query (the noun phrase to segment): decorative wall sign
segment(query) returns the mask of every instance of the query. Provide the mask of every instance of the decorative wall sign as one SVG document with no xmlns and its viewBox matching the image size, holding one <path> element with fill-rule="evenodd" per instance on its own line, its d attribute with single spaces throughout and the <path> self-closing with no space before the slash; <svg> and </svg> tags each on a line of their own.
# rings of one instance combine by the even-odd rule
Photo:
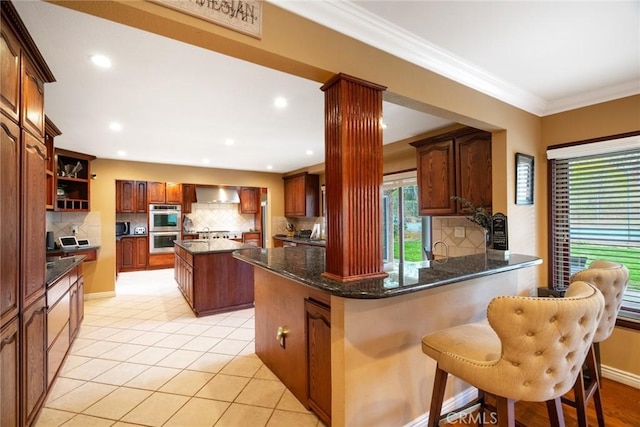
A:
<svg viewBox="0 0 640 427">
<path fill-rule="evenodd" d="M 228 28 L 257 38 L 261 38 L 262 25 L 262 1 L 256 0 L 150 0 L 150 1 L 188 14 Z"/>
<path fill-rule="evenodd" d="M 525 205 L 529 205 L 533 204 L 534 182 L 534 157 L 532 156 L 520 153 L 516 153 L 516 204 Z"/>
<path fill-rule="evenodd" d="M 504 214 L 500 213 L 495 213 L 492 218 L 492 239 L 493 249 L 497 250 L 508 251 L 508 225 L 507 218 Z"/>
</svg>

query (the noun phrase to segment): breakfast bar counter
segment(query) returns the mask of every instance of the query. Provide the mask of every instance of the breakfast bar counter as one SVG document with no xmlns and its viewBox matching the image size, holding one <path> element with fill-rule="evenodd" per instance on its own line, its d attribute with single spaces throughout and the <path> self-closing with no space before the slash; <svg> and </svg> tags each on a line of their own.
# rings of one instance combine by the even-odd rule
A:
<svg viewBox="0 0 640 427">
<path fill-rule="evenodd" d="M 286 247 L 235 251 L 232 256 L 253 268 L 255 300 L 255 349 L 257 355 L 303 405 L 312 410 L 329 426 L 426 425 L 436 363 L 422 353 L 421 340 L 425 334 L 457 325 L 485 320 L 486 307 L 493 298 L 502 295 L 534 295 L 538 286 L 535 266 L 542 262 L 535 256 L 512 254 L 508 260 L 489 259 L 483 254 L 419 263 L 409 263 L 388 266 L 389 277 L 341 283 L 324 277 L 325 249 L 317 247 Z M 449 410 L 475 399 L 475 391 L 456 378 L 450 378 L 443 410 Z"/>
<path fill-rule="evenodd" d="M 383 279 L 369 279 L 343 283 L 324 277 L 326 249 L 318 247 L 287 247 L 270 249 L 241 251 L 234 252 L 234 257 L 246 262 L 269 270 L 336 296 L 347 298 L 374 299 L 385 298 L 414 292 L 508 271 L 534 266 L 542 262 L 540 258 L 526 255 L 513 254 L 506 260 L 490 259 L 484 254 L 455 257 L 440 260 L 398 264 L 393 264 L 387 269 L 388 277 Z"/>
</svg>

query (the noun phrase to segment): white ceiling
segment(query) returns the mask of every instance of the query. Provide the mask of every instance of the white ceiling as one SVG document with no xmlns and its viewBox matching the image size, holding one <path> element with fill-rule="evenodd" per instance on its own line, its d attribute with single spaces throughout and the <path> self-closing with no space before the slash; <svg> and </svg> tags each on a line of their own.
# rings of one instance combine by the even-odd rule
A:
<svg viewBox="0 0 640 427">
<path fill-rule="evenodd" d="M 13 2 L 58 81 L 46 86 L 46 113 L 64 134 L 56 138 L 56 146 L 104 158 L 259 171 L 285 172 L 324 162 L 324 102 L 320 84 L 41 1 L 22 0 Z M 272 1 L 282 7 L 538 115 L 544 115 L 640 92 L 640 1 L 568 1 L 546 2 L 462 1 Z M 388 127 L 383 134 L 387 144 L 447 125 L 448 121 L 385 102 L 383 108 Z M 112 58 L 113 67 L 107 70 L 97 69 L 88 59 L 97 52 Z M 279 95 L 288 98 L 288 108 L 274 109 L 272 100 Z M 108 126 L 113 121 L 123 124 L 120 132 L 109 131 Z M 235 143 L 230 146 L 224 142 L 231 137 Z"/>
</svg>

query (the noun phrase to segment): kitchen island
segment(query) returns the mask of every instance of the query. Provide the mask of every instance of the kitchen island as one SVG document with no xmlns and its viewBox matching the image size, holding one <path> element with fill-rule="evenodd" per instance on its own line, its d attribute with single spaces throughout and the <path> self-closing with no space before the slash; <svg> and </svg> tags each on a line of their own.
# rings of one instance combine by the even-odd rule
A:
<svg viewBox="0 0 640 427">
<path fill-rule="evenodd" d="M 197 317 L 201 316 L 252 307 L 254 303 L 253 276 L 253 269 L 248 265 L 232 257 L 231 252 L 240 249 L 258 249 L 254 246 L 237 242 L 227 239 L 209 239 L 207 240 L 194 240 L 174 241 L 175 255 L 175 263 L 174 276 L 183 295 Z"/>
<path fill-rule="evenodd" d="M 461 324 L 484 320 L 489 300 L 500 295 L 533 295 L 537 286 L 530 267 L 540 264 L 541 259 L 512 253 L 509 260 L 493 260 L 481 255 L 452 258 L 429 263 L 408 263 L 390 266 L 387 278 L 343 283 L 325 278 L 325 249 L 318 247 L 286 247 L 266 250 L 234 252 L 234 257 L 254 266 L 256 337 L 256 353 L 306 407 L 313 409 L 324 422 L 337 426 L 371 426 L 425 423 L 435 374 L 435 362 L 421 352 L 421 338 L 428 333 Z M 475 391 L 453 377 L 449 383 L 445 411 L 473 399 Z"/>
</svg>

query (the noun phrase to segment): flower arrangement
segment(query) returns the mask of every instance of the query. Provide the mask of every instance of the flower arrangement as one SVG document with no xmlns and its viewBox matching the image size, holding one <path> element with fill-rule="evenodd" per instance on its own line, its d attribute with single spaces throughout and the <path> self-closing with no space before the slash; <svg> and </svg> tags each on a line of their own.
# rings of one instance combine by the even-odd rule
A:
<svg viewBox="0 0 640 427">
<path fill-rule="evenodd" d="M 460 202 L 463 206 L 471 211 L 471 216 L 465 217 L 470 221 L 480 226 L 489 233 L 491 232 L 492 222 L 492 215 L 488 212 L 486 208 L 482 206 L 478 207 L 473 204 L 469 201 L 461 197 L 456 196 L 452 196 L 451 199 Z"/>
</svg>

